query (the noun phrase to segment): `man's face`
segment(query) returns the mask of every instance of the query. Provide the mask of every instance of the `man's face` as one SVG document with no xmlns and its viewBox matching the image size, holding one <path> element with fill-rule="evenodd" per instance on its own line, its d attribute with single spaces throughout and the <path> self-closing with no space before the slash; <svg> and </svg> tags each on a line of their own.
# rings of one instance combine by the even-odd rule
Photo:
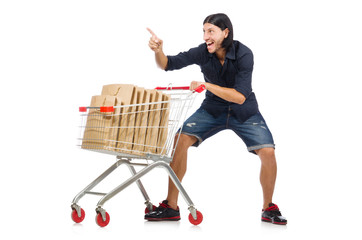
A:
<svg viewBox="0 0 362 240">
<path fill-rule="evenodd" d="M 228 36 L 229 31 L 227 28 L 224 30 L 222 30 L 218 27 L 214 25 L 209 23 L 205 23 L 203 27 L 204 35 L 204 41 L 206 42 L 209 53 L 214 53 L 222 49 L 222 43 L 224 39 Z"/>
</svg>

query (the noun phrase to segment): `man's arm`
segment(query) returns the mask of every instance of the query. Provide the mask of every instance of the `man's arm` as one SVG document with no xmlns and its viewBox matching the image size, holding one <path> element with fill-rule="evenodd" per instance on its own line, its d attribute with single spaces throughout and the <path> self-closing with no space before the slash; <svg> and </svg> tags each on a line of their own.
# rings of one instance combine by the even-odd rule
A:
<svg viewBox="0 0 362 240">
<path fill-rule="evenodd" d="M 163 41 L 157 37 L 153 31 L 151 29 L 147 28 L 147 29 L 150 33 L 152 35 L 149 42 L 149 46 L 155 53 L 155 59 L 157 64 L 161 69 L 165 70 L 167 66 L 168 62 L 168 58 L 167 57 L 163 52 Z"/>
<path fill-rule="evenodd" d="M 217 96 L 227 101 L 239 104 L 243 104 L 244 103 L 246 99 L 244 95 L 232 88 L 229 88 L 221 87 L 217 85 L 209 83 L 193 81 L 190 86 L 190 90 L 193 90 L 202 84 L 205 85 L 206 90 L 210 91 L 211 92 Z"/>
</svg>

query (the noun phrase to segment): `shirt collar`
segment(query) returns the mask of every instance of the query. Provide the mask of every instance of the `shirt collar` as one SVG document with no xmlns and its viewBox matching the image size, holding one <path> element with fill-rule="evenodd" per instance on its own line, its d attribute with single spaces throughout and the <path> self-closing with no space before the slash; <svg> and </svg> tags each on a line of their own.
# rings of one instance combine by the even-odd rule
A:
<svg viewBox="0 0 362 240">
<path fill-rule="evenodd" d="M 226 58 L 228 58 L 232 60 L 235 60 L 236 58 L 235 54 L 235 50 L 234 43 L 232 43 L 230 48 L 229 49 L 226 54 Z"/>
</svg>

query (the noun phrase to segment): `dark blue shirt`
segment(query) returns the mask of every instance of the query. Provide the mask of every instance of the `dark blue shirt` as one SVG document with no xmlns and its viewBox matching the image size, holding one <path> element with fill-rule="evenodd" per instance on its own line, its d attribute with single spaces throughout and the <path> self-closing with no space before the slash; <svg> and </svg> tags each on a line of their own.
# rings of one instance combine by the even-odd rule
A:
<svg viewBox="0 0 362 240">
<path fill-rule="evenodd" d="M 231 108 L 233 113 L 240 122 L 243 122 L 258 112 L 258 105 L 255 95 L 252 91 L 253 52 L 250 49 L 238 41 L 234 41 L 232 45 L 226 53 L 224 64 L 222 66 L 216 55 L 208 52 L 206 44 L 202 44 L 185 52 L 182 52 L 174 56 L 168 56 L 168 64 L 165 71 L 180 69 L 189 65 L 195 64 L 199 65 L 204 76 L 205 81 L 222 87 L 233 88 L 245 96 L 246 100 L 243 104 L 238 104 L 227 101 L 215 95 L 209 91 L 206 92 L 206 97 L 202 103 L 202 107 L 215 117 L 227 111 Z"/>
</svg>

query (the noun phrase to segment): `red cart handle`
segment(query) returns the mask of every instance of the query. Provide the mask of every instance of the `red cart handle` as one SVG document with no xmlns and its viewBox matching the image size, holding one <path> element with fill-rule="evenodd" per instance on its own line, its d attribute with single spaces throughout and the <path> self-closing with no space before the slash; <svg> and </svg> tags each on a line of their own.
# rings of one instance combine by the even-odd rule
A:
<svg viewBox="0 0 362 240">
<path fill-rule="evenodd" d="M 102 106 L 100 107 L 79 107 L 79 112 L 87 112 L 87 109 L 92 109 L 90 108 L 99 109 L 100 112 L 105 113 L 109 113 L 114 112 L 114 107 L 112 106 Z"/>
<path fill-rule="evenodd" d="M 157 87 L 154 89 L 159 90 L 190 90 L 190 87 L 188 86 L 181 86 L 179 87 Z M 200 93 L 206 89 L 205 85 L 201 84 L 201 85 L 194 89 L 194 91 Z"/>
</svg>

